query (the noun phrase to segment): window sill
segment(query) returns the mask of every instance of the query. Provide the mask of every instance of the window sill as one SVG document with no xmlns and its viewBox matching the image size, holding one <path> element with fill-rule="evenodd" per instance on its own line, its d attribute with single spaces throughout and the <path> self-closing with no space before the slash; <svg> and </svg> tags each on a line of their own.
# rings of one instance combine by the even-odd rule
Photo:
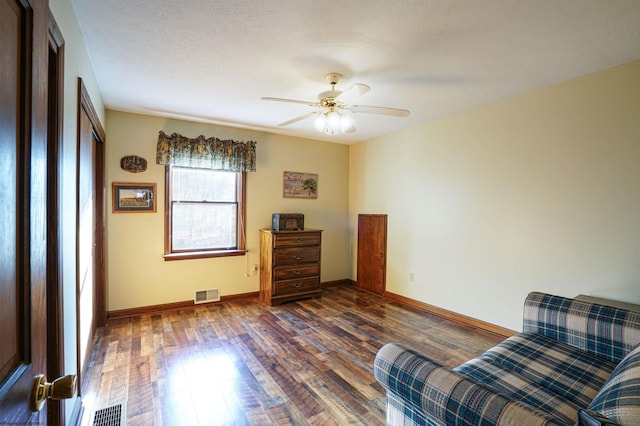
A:
<svg viewBox="0 0 640 426">
<path fill-rule="evenodd" d="M 241 256 L 246 254 L 247 250 L 219 250 L 217 251 L 200 251 L 186 252 L 168 253 L 163 255 L 164 261 L 183 260 L 196 259 L 211 258 L 220 257 Z"/>
</svg>

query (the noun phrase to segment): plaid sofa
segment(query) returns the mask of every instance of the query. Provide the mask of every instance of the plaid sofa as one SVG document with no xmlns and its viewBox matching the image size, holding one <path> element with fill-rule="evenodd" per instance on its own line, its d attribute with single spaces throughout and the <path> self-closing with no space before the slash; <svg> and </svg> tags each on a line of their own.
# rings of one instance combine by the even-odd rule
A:
<svg viewBox="0 0 640 426">
<path fill-rule="evenodd" d="M 516 426 L 555 425 L 603 425 L 607 424 L 640 425 L 640 313 L 623 309 L 533 291 L 526 297 L 524 309 L 523 331 L 503 341 L 482 355 L 451 370 L 397 343 L 389 343 L 380 349 L 374 362 L 374 375 L 387 391 L 387 425 L 512 425 Z"/>
</svg>

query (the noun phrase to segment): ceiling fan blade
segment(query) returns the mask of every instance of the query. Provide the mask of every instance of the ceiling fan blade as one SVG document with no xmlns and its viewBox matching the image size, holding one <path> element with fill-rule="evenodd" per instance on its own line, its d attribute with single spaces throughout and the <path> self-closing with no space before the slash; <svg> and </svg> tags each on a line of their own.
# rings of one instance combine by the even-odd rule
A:
<svg viewBox="0 0 640 426">
<path fill-rule="evenodd" d="M 358 113 L 369 113 L 376 114 L 393 116 L 402 117 L 406 117 L 410 115 L 410 111 L 403 109 L 392 108 L 386 107 L 370 106 L 364 105 L 353 105 L 348 108 L 351 112 Z"/>
<path fill-rule="evenodd" d="M 305 119 L 310 117 L 319 113 L 318 111 L 312 111 L 314 112 L 307 113 L 289 120 L 281 123 L 277 125 L 280 127 L 286 126 Z"/>
<path fill-rule="evenodd" d="M 270 101 L 272 101 L 290 103 L 301 104 L 311 106 L 317 106 L 317 102 L 307 101 L 296 100 L 283 98 L 267 97 L 262 97 L 259 99 Z"/>
<path fill-rule="evenodd" d="M 344 133 L 354 133 L 356 130 L 355 125 L 352 123 L 349 127 L 344 130 Z"/>
<path fill-rule="evenodd" d="M 344 103 L 348 103 L 352 100 L 366 93 L 370 90 L 370 87 L 364 84 L 356 83 L 336 97 L 336 100 Z"/>
</svg>

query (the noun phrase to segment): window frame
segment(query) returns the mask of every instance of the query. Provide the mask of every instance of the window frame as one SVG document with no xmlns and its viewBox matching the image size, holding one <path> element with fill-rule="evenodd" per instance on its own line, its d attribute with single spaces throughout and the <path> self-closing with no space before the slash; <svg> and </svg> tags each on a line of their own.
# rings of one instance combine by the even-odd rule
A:
<svg viewBox="0 0 640 426">
<path fill-rule="evenodd" d="M 196 259 L 220 257 L 239 256 L 243 255 L 247 252 L 246 245 L 246 172 L 229 172 L 236 173 L 236 198 L 238 206 L 238 213 L 236 217 L 236 234 L 237 247 L 232 249 L 214 250 L 172 250 L 172 201 L 171 197 L 172 167 L 176 166 L 165 165 L 165 199 L 164 204 L 165 208 L 164 227 L 164 254 L 163 256 L 165 261 L 190 259 Z"/>
</svg>

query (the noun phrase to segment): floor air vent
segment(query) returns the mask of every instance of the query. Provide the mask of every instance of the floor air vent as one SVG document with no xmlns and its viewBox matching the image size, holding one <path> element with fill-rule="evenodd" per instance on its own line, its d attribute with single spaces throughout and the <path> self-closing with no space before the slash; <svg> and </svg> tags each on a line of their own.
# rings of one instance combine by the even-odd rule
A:
<svg viewBox="0 0 640 426">
<path fill-rule="evenodd" d="M 195 304 L 211 302 L 218 301 L 220 300 L 220 294 L 219 289 L 210 289 L 206 290 L 199 290 L 195 292 L 194 301 Z"/>
<path fill-rule="evenodd" d="M 126 426 L 126 410 L 124 404 L 119 404 L 108 407 L 95 411 L 92 426 Z"/>
</svg>

